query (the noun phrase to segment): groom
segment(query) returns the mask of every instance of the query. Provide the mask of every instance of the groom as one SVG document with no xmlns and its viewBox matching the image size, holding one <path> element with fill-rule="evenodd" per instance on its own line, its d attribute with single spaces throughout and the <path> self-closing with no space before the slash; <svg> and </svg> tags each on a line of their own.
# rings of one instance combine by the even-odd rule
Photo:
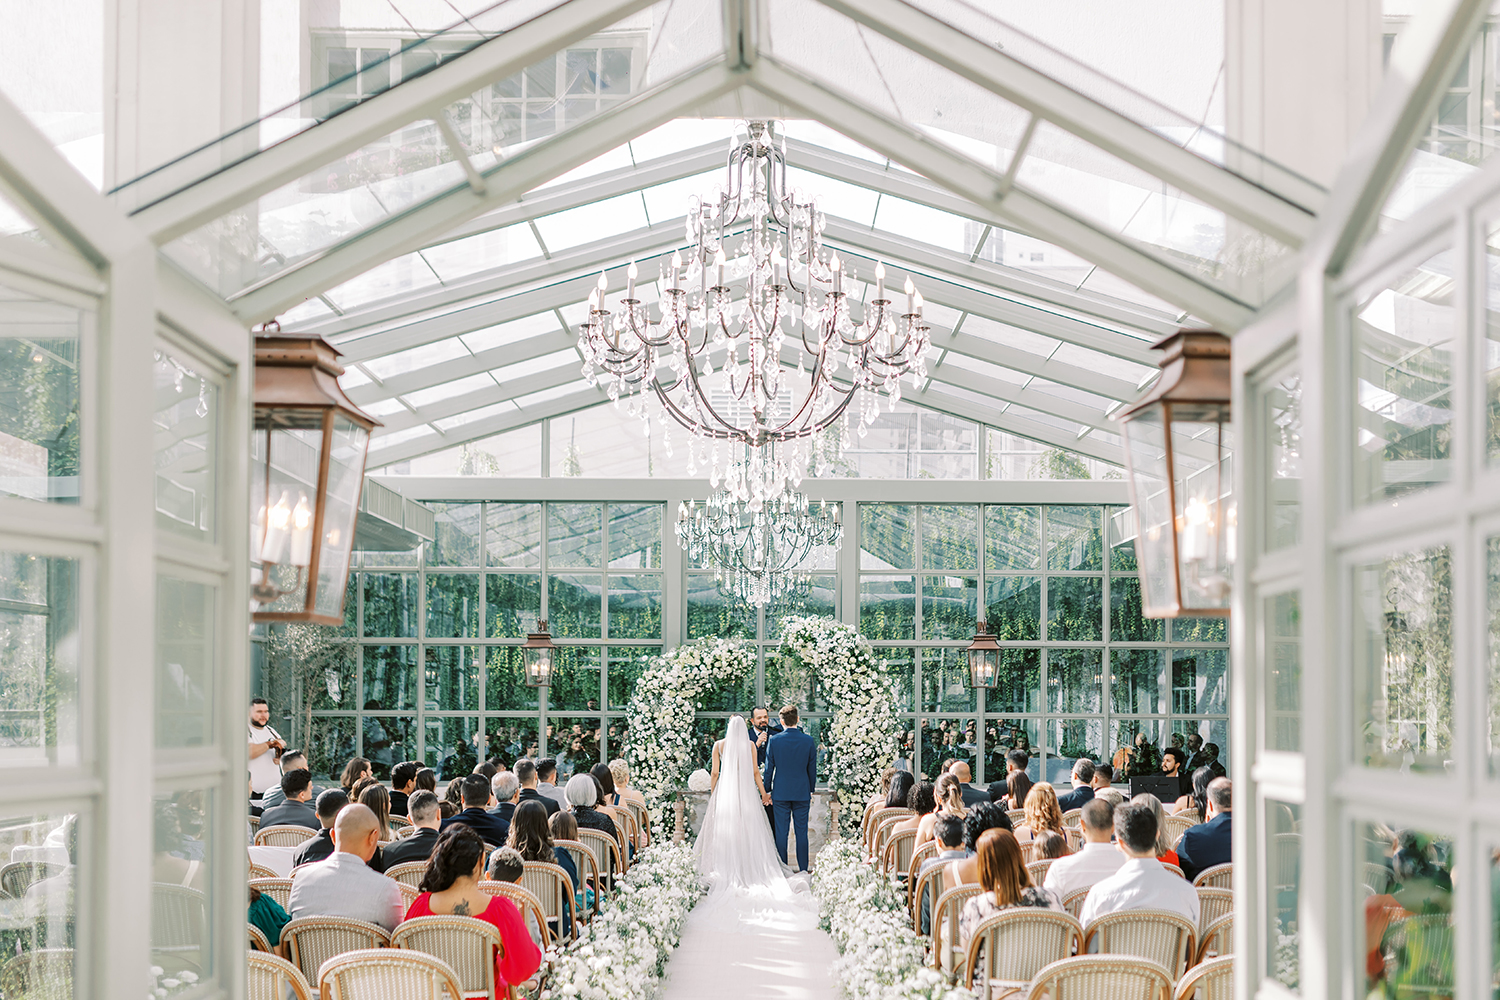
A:
<svg viewBox="0 0 1500 1000">
<path fill-rule="evenodd" d="M 779 857 L 784 866 L 787 862 L 787 836 L 789 819 L 795 831 L 799 871 L 809 871 L 808 821 L 810 802 L 816 778 L 816 741 L 799 727 L 799 712 L 795 706 L 788 705 L 779 712 L 784 731 L 769 738 L 762 781 L 774 805 L 774 831 Z"/>
</svg>

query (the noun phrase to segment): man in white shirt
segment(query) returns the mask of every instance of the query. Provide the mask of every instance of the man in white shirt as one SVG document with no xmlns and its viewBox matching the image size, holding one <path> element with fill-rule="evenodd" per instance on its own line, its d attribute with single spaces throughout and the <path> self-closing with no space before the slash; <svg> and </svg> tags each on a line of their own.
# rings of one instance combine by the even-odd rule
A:
<svg viewBox="0 0 1500 1000">
<path fill-rule="evenodd" d="M 374 855 L 379 841 L 379 823 L 372 810 L 361 804 L 349 804 L 339 812 L 332 829 L 335 851 L 329 857 L 300 873 L 294 882 L 287 909 L 293 919 L 311 916 L 333 916 L 353 918 L 375 924 L 390 932 L 401 922 L 404 914 L 403 897 L 394 880 L 370 868 L 367 863 Z"/>
<path fill-rule="evenodd" d="M 1116 873 L 1127 859 L 1112 843 L 1114 807 L 1108 800 L 1095 798 L 1082 806 L 1081 827 L 1085 843 L 1077 853 L 1056 860 L 1048 868 L 1043 888 L 1052 891 L 1060 901 L 1072 892 L 1089 887 Z"/>
<path fill-rule="evenodd" d="M 548 757 L 536 761 L 538 782 L 536 788 L 540 794 L 557 802 L 561 810 L 570 810 L 564 791 L 556 786 L 555 781 L 557 774 L 557 762 L 555 758 Z"/>
<path fill-rule="evenodd" d="M 1156 857 L 1155 847 L 1157 824 L 1153 810 L 1137 798 L 1116 809 L 1114 815 L 1114 829 L 1118 848 L 1127 859 L 1115 874 L 1096 882 L 1085 900 L 1079 919 L 1086 928 L 1092 921 L 1110 913 L 1136 909 L 1160 909 L 1179 913 L 1197 926 L 1200 914 L 1197 892 L 1187 880 L 1168 871 Z"/>
<path fill-rule="evenodd" d="M 251 778 L 251 798 L 258 801 L 266 791 L 279 784 L 281 777 L 278 756 L 280 752 L 286 749 L 286 743 L 269 723 L 269 709 L 265 698 L 252 698 L 249 716 L 248 732 L 249 752 L 249 770 Z"/>
</svg>

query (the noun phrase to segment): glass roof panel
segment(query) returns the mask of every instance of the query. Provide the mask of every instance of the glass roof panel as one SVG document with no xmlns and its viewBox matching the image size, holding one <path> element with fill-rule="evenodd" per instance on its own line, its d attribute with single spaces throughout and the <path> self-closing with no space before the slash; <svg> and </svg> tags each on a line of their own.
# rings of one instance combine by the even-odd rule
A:
<svg viewBox="0 0 1500 1000">
<path fill-rule="evenodd" d="M 508 400 L 469 410 L 451 417 L 447 417 L 433 421 L 434 425 L 444 432 L 472 423 L 479 420 L 508 413 L 519 412 L 515 402 Z"/>
<path fill-rule="evenodd" d="M 965 320 L 959 332 L 978 336 L 1044 358 L 1050 358 L 1061 342 L 1056 339 L 971 314 Z"/>
<path fill-rule="evenodd" d="M 862 226 L 872 226 L 877 204 L 880 199 L 879 193 L 867 188 L 841 181 L 798 168 L 793 157 L 787 172 L 787 179 L 792 188 L 814 196 L 821 210 L 827 214 L 848 220 Z"/>
<path fill-rule="evenodd" d="M 411 253 L 387 261 L 328 291 L 325 296 L 340 312 L 347 312 L 361 305 L 413 292 L 439 284 L 439 279 L 420 253 Z"/>
<path fill-rule="evenodd" d="M 888 158 L 847 137 L 821 122 L 805 119 L 796 119 L 782 121 L 782 130 L 791 140 L 805 142 L 837 152 L 884 165 L 900 166 L 892 163 Z"/>
<path fill-rule="evenodd" d="M 469 351 L 457 336 L 367 361 L 361 363 L 369 372 L 381 380 L 386 380 L 396 375 L 408 373 L 435 364 L 469 355 Z"/>
<path fill-rule="evenodd" d="M 571 365 L 576 367 L 579 372 L 578 384 L 582 385 L 582 361 L 576 350 L 571 348 L 494 369 L 490 372 L 503 386 L 539 373 Z"/>
<path fill-rule="evenodd" d="M 277 318 L 285 329 L 292 329 L 298 324 L 307 325 L 315 322 L 320 319 L 337 315 L 334 311 L 320 295 L 308 299 L 283 313 Z"/>
<path fill-rule="evenodd" d="M 516 342 L 533 336 L 559 331 L 560 325 L 555 313 L 548 311 L 510 321 L 462 335 L 460 339 L 470 350 L 476 353 Z"/>
<path fill-rule="evenodd" d="M 26 213 L 13 201 L 7 197 L 5 191 L 0 191 L 0 236 L 18 237 L 45 244 L 49 243 L 42 235 L 39 229 Z"/>
<path fill-rule="evenodd" d="M 638 193 L 631 193 L 580 206 L 537 219 L 535 223 L 548 252 L 555 252 L 647 227 L 648 221 L 642 199 Z"/>
<path fill-rule="evenodd" d="M 541 477 L 541 425 L 537 424 L 484 438 L 372 471 L 376 475 L 449 476 Z"/>
<path fill-rule="evenodd" d="M 1033 380 L 1034 376 L 982 360 L 955 354 L 951 356 L 952 362 L 951 366 L 947 363 L 948 359 L 944 358 L 944 363 L 933 366 L 930 371 L 935 380 L 941 382 L 944 378 L 944 367 L 961 367 L 963 371 L 971 372 L 1013 385 L 1024 386 Z"/>
<path fill-rule="evenodd" d="M 1108 355 L 1086 348 L 1065 342 L 1059 344 L 1051 359 L 1138 384 L 1155 373 L 1158 369 Z"/>
<path fill-rule="evenodd" d="M 543 252 L 528 224 L 518 224 L 427 247 L 420 253 L 442 282 L 448 283 L 478 272 L 541 257 Z"/>
<path fill-rule="evenodd" d="M 540 190 L 581 180 L 612 170 L 633 167 L 634 162 L 628 142 L 611 150 L 538 186 L 532 190 Z"/>
<path fill-rule="evenodd" d="M 420 409 L 430 404 L 484 389 L 497 387 L 495 381 L 487 372 L 457 379 L 429 388 L 403 394 L 403 398 L 414 408 Z"/>
<path fill-rule="evenodd" d="M 387 399 L 361 404 L 360 409 L 370 415 L 378 418 L 392 415 L 398 413 L 404 413 L 409 412 L 407 406 L 397 399 Z"/>
<path fill-rule="evenodd" d="M 1055 396 L 1067 401 L 1095 408 L 1103 411 L 1116 403 L 1117 401 L 1080 389 L 1041 378 L 1034 378 L 1027 387 L 1042 393 Z"/>
<path fill-rule="evenodd" d="M 953 214 L 888 195 L 881 195 L 873 224 L 875 229 L 913 240 L 937 246 L 956 253 L 970 255 L 985 226 Z"/>
<path fill-rule="evenodd" d="M 712 194 L 716 185 L 722 186 L 724 174 L 722 169 L 716 169 L 643 189 L 639 195 L 644 203 L 649 224 L 655 225 L 672 220 L 685 218 L 689 200 L 693 196 L 704 197 Z"/>
</svg>

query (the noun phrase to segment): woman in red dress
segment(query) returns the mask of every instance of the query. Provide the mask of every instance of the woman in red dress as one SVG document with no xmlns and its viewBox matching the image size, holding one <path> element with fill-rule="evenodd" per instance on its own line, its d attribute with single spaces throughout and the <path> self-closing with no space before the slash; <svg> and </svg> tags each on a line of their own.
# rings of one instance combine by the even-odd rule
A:
<svg viewBox="0 0 1500 1000">
<path fill-rule="evenodd" d="M 496 958 L 497 989 L 524 984 L 539 968 L 542 957 L 517 907 L 507 899 L 490 895 L 481 890 L 478 883 L 483 876 L 486 848 L 482 838 L 466 825 L 456 824 L 442 834 L 435 846 L 419 888 L 421 892 L 405 914 L 407 919 L 431 915 L 452 915 L 473 917 L 490 923 L 499 930 L 503 946 Z"/>
</svg>

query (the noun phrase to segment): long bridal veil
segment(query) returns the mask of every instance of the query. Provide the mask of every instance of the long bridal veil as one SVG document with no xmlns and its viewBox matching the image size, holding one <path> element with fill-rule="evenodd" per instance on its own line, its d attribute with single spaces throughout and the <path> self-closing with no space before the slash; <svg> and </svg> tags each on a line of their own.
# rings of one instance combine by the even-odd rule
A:
<svg viewBox="0 0 1500 1000">
<path fill-rule="evenodd" d="M 695 846 L 699 870 L 710 880 L 712 893 L 734 890 L 767 890 L 776 895 L 789 894 L 789 888 L 781 867 L 754 775 L 756 756 L 743 717 L 735 715 L 729 721 L 720 758 L 719 780 L 710 798 L 703 823 Z"/>
</svg>

